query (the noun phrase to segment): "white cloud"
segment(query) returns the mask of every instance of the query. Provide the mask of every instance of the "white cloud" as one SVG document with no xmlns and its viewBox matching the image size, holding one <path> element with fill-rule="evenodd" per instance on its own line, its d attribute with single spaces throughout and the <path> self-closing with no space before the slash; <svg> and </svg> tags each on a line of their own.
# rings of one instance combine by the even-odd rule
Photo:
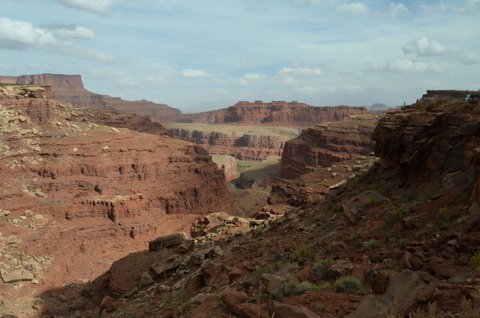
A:
<svg viewBox="0 0 480 318">
<path fill-rule="evenodd" d="M 322 72 L 319 68 L 311 68 L 297 67 L 293 68 L 285 67 L 281 69 L 278 72 L 279 75 L 292 76 L 319 76 L 323 73 Z"/>
<path fill-rule="evenodd" d="M 265 74 L 255 73 L 248 73 L 250 74 L 246 74 L 240 79 L 239 83 L 245 86 L 251 83 L 252 82 L 258 81 L 267 77 Z"/>
<path fill-rule="evenodd" d="M 48 29 L 52 34 L 59 38 L 68 39 L 93 39 L 95 36 L 94 32 L 91 30 L 82 26 L 72 25 L 52 24 L 52 25 L 43 26 L 44 29 Z"/>
<path fill-rule="evenodd" d="M 427 56 L 442 55 L 452 53 L 457 53 L 461 51 L 460 49 L 456 48 L 450 48 L 443 45 L 435 41 L 432 41 L 425 37 L 412 41 L 408 42 L 403 46 L 403 50 L 404 54 L 408 55 L 409 54 L 413 54 L 419 56 Z"/>
<path fill-rule="evenodd" d="M 465 55 L 464 55 L 462 59 L 462 63 L 468 65 L 476 64 L 480 64 L 480 57 L 479 55 L 467 54 Z"/>
<path fill-rule="evenodd" d="M 119 2 L 119 0 L 53 0 L 65 6 L 72 8 L 90 12 L 92 13 L 101 14 L 105 13 L 112 5 Z"/>
<path fill-rule="evenodd" d="M 204 78 L 209 77 L 209 75 L 206 71 L 197 69 L 186 69 L 181 72 L 182 76 L 186 78 Z"/>
<path fill-rule="evenodd" d="M 368 13 L 369 9 L 368 8 L 365 4 L 360 2 L 356 2 L 356 3 L 347 4 L 343 4 L 337 7 L 337 11 L 343 14 L 345 14 L 353 16 L 357 16 L 362 15 Z"/>
<path fill-rule="evenodd" d="M 416 62 L 406 59 L 399 59 L 384 63 L 376 63 L 372 64 L 372 70 L 379 72 L 391 73 L 406 74 L 423 74 L 439 73 L 443 70 L 439 65 L 434 63 L 420 62 Z"/>
<path fill-rule="evenodd" d="M 87 38 L 93 36 L 93 32 L 88 29 L 81 27 L 75 27 L 70 30 L 63 28 L 58 28 L 54 29 L 35 27 L 29 22 L 13 20 L 2 17 L 0 20 L 0 49 L 23 50 L 30 48 L 37 48 L 46 51 L 82 59 L 91 59 L 104 62 L 109 62 L 113 60 L 115 56 L 92 49 L 80 47 L 76 46 L 64 39 L 69 38 Z"/>
<path fill-rule="evenodd" d="M 33 26 L 28 22 L 12 20 L 7 18 L 2 17 L 0 20 L 0 48 L 13 49 L 24 49 L 30 46 L 39 46 L 37 47 L 51 46 L 57 44 L 57 41 L 52 33 Z"/>
<path fill-rule="evenodd" d="M 390 10 L 389 12 L 391 17 L 394 18 L 403 14 L 410 14 L 410 12 L 408 8 L 402 3 L 396 3 L 392 2 L 391 4 L 390 2 Z"/>
</svg>

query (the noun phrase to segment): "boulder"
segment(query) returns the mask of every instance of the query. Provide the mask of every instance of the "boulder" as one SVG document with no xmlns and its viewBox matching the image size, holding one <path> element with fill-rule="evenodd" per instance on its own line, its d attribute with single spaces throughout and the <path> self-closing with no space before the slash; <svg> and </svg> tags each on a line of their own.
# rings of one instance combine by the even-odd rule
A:
<svg viewBox="0 0 480 318">
<path fill-rule="evenodd" d="M 170 248 L 175 247 L 180 245 L 188 240 L 188 238 L 185 233 L 181 232 L 179 233 L 175 233 L 164 236 L 159 237 L 149 242 L 149 251 L 159 251 L 166 248 Z"/>
<path fill-rule="evenodd" d="M 23 270 L 14 270 L 2 274 L 1 276 L 4 283 L 13 283 L 21 281 L 31 281 L 34 279 L 34 275 L 31 273 L 27 271 Z"/>
</svg>

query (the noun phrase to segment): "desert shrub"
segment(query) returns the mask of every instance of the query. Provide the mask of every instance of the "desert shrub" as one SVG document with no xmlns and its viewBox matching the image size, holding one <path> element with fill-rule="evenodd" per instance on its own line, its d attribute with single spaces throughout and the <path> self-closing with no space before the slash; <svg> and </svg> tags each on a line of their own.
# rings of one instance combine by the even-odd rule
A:
<svg viewBox="0 0 480 318">
<path fill-rule="evenodd" d="M 366 208 L 371 208 L 379 205 L 380 203 L 381 205 L 381 200 L 374 196 L 369 196 L 371 197 L 368 197 L 366 202 L 365 205 Z"/>
<path fill-rule="evenodd" d="M 480 249 L 478 249 L 476 253 L 472 256 L 471 263 L 472 261 L 473 267 L 474 265 L 476 269 L 480 271 Z"/>
<path fill-rule="evenodd" d="M 309 259 L 313 261 L 315 261 L 315 254 L 312 248 L 311 248 L 304 244 L 302 244 L 297 250 L 292 253 L 292 255 L 293 259 L 298 260 L 305 259 Z"/>
<path fill-rule="evenodd" d="M 272 297 L 277 300 L 281 300 L 286 297 L 298 295 L 301 295 L 309 291 L 320 291 L 329 287 L 326 285 L 316 285 L 311 283 L 307 281 L 300 282 L 296 281 L 293 277 L 289 276 L 281 283 L 279 287 L 274 293 Z"/>
<path fill-rule="evenodd" d="M 363 290 L 363 288 L 362 284 L 358 278 L 351 276 L 343 276 L 335 281 L 333 288 L 335 292 L 346 293 L 358 293 Z"/>
<path fill-rule="evenodd" d="M 333 278 L 331 274 L 329 269 L 332 264 L 332 260 L 322 260 L 319 262 L 314 264 L 313 268 L 312 269 L 312 275 L 314 279 L 323 280 L 328 280 Z"/>
<path fill-rule="evenodd" d="M 379 247 L 380 246 L 380 242 L 379 241 L 375 239 L 371 239 L 371 240 L 364 242 L 363 241 L 362 249 L 365 251 L 375 249 Z"/>
</svg>

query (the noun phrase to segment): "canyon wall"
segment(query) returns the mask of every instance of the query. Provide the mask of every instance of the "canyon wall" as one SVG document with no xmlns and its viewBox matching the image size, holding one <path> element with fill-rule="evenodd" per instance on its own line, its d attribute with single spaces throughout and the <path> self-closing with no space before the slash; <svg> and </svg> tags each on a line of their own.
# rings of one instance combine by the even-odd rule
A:
<svg viewBox="0 0 480 318">
<path fill-rule="evenodd" d="M 258 135 L 250 135 L 232 136 L 232 134 L 217 132 L 206 132 L 198 130 L 190 130 L 182 128 L 174 128 L 169 130 L 172 136 L 184 140 L 196 143 L 207 149 L 209 153 L 220 155 L 229 155 L 241 160 L 263 160 L 271 156 L 280 156 L 284 145 L 288 138 L 278 136 Z"/>
<path fill-rule="evenodd" d="M 340 106 L 332 107 L 317 107 L 297 102 L 274 101 L 267 103 L 259 101 L 253 102 L 248 102 L 242 101 L 228 108 L 214 111 L 185 115 L 181 121 L 190 122 L 225 123 L 236 123 L 252 125 L 303 126 L 307 126 L 329 121 L 337 121 L 342 119 L 351 115 L 368 114 L 367 108 L 361 107 Z"/>
<path fill-rule="evenodd" d="M 366 155 L 373 151 L 374 147 L 374 143 L 371 138 L 376 122 L 376 116 L 371 115 L 353 116 L 340 121 L 331 122 L 304 129 L 299 137 L 288 141 L 285 145 L 281 162 L 281 175 L 285 178 L 295 178 L 314 169 L 319 166 L 328 166 L 336 162 L 350 159 L 357 155 Z"/>
<path fill-rule="evenodd" d="M 464 101 L 457 96 L 447 97 L 443 94 L 433 97 L 428 94 L 417 103 L 399 110 L 391 111 L 381 118 L 373 136 L 376 143 L 375 152 L 381 159 L 382 166 L 386 169 L 395 170 L 399 181 L 404 184 L 412 184 L 437 181 L 442 182 L 449 178 L 451 182 L 467 185 L 474 182 L 473 178 L 475 174 L 475 185 L 474 196 L 479 203 L 478 147 L 480 139 L 480 112 L 478 100 L 473 103 Z"/>
</svg>

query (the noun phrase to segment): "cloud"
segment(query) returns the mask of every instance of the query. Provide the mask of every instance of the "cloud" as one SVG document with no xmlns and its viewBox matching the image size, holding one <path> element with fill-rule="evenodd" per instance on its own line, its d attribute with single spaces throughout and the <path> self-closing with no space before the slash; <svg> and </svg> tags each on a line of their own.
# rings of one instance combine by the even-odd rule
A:
<svg viewBox="0 0 480 318">
<path fill-rule="evenodd" d="M 279 75 L 292 76 L 319 76 L 323 73 L 322 72 L 319 68 L 311 68 L 297 67 L 293 68 L 285 67 L 281 69 L 278 72 Z"/>
<path fill-rule="evenodd" d="M 390 12 L 390 17 L 394 18 L 403 14 L 410 14 L 410 10 L 402 3 L 396 3 L 392 2 L 391 4 L 390 2 L 390 7 L 389 14 Z"/>
<path fill-rule="evenodd" d="M 55 24 L 46 25 L 41 27 L 48 30 L 54 35 L 59 38 L 68 39 L 92 39 L 96 36 L 93 31 L 87 28 L 81 26 L 73 25 Z"/>
<path fill-rule="evenodd" d="M 459 6 L 453 10 L 457 13 L 462 14 L 471 14 L 479 10 L 480 10 L 480 0 L 465 0 L 463 4 Z"/>
<path fill-rule="evenodd" d="M 354 16 L 357 16 L 362 15 L 368 13 L 369 9 L 368 8 L 365 4 L 360 2 L 356 2 L 356 3 L 347 4 L 343 4 L 337 7 L 337 11 L 343 14 Z"/>
<path fill-rule="evenodd" d="M 405 55 L 411 54 L 424 57 L 427 56 L 441 55 L 460 52 L 461 50 L 457 48 L 449 48 L 435 41 L 432 41 L 425 37 L 412 41 L 406 43 L 403 47 L 403 51 Z"/>
<path fill-rule="evenodd" d="M 420 62 L 416 62 L 406 59 L 399 59 L 384 63 L 376 63 L 372 64 L 372 70 L 379 72 L 389 73 L 406 74 L 424 74 L 439 73 L 443 70 L 439 65 L 434 63 Z"/>
<path fill-rule="evenodd" d="M 186 78 L 203 78 L 210 77 L 210 76 L 206 71 L 197 69 L 186 69 L 182 71 L 181 75 Z"/>
<path fill-rule="evenodd" d="M 480 64 L 480 57 L 479 55 L 467 54 L 465 55 L 464 55 L 462 59 L 462 63 L 467 65 Z"/>
<path fill-rule="evenodd" d="M 56 2 L 68 7 L 85 11 L 97 14 L 103 14 L 114 4 L 120 2 L 119 0 L 53 0 Z"/>
<path fill-rule="evenodd" d="M 265 74 L 255 73 L 248 73 L 250 74 L 246 74 L 240 79 L 239 83 L 245 86 L 251 83 L 252 82 L 258 81 L 267 77 Z"/>
<path fill-rule="evenodd" d="M 26 49 L 28 47 L 33 46 L 42 47 L 55 45 L 57 41 L 52 33 L 42 29 L 33 27 L 29 22 L 17 21 L 2 17 L 0 20 L 0 48 L 20 50 Z"/>
<path fill-rule="evenodd" d="M 294 0 L 294 4 L 301 7 L 306 7 L 308 6 L 321 4 L 328 3 L 329 0 Z"/>
<path fill-rule="evenodd" d="M 105 62 L 109 62 L 113 60 L 115 56 L 92 49 L 77 46 L 65 40 L 76 38 L 88 38 L 94 36 L 93 32 L 86 28 L 76 26 L 72 26 L 70 29 L 65 27 L 56 27 L 48 26 L 44 28 L 34 27 L 30 22 L 13 20 L 1 16 L 0 21 L 0 49 L 19 50 L 25 50 L 29 48 L 35 48 L 54 53 L 82 59 L 90 59 Z"/>
</svg>

